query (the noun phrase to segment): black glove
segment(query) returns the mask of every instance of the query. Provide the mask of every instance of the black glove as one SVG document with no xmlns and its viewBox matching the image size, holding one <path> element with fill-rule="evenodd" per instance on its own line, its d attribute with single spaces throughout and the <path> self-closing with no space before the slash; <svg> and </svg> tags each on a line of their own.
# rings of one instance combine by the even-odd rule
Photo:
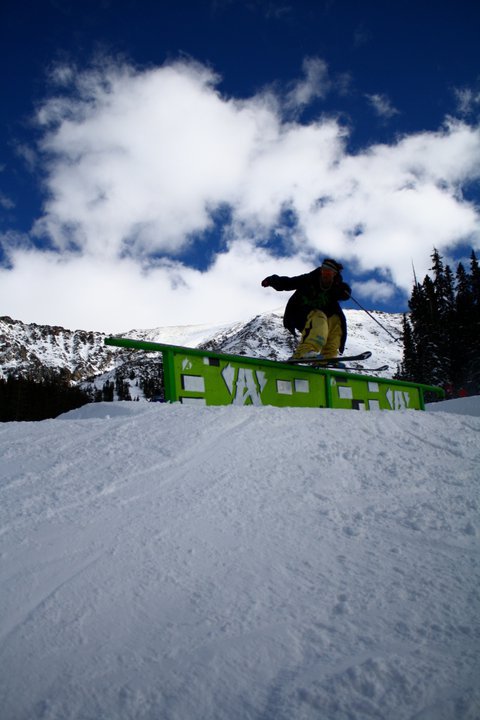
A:
<svg viewBox="0 0 480 720">
<path fill-rule="evenodd" d="M 271 275 L 273 276 L 269 276 L 262 281 L 261 285 L 264 287 L 272 287 L 274 286 L 274 282 L 277 277 L 276 275 Z"/>
<path fill-rule="evenodd" d="M 339 287 L 340 295 L 339 299 L 342 300 L 348 300 L 351 296 L 351 290 L 350 286 L 346 283 L 342 282 Z"/>
</svg>

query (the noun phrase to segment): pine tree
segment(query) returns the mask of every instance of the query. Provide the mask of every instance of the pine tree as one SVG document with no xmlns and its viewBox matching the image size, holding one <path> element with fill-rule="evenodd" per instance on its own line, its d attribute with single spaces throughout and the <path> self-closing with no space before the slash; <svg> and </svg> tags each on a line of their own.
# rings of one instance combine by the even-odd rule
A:
<svg viewBox="0 0 480 720">
<path fill-rule="evenodd" d="M 480 269 L 478 261 L 475 253 L 472 249 L 471 258 L 471 290 L 473 297 L 473 301 L 476 308 L 480 314 Z"/>
<path fill-rule="evenodd" d="M 100 400 L 106 402 L 111 402 L 114 400 L 114 396 L 115 382 L 107 380 L 104 384 L 102 389 L 101 394 Z"/>
<path fill-rule="evenodd" d="M 452 385 L 457 388 L 463 387 L 467 382 L 470 371 L 472 356 L 471 334 L 473 307 L 473 298 L 471 290 L 471 278 L 466 272 L 462 262 L 457 265 L 456 280 L 455 317 L 455 339 L 452 348 L 452 352 L 453 356 L 452 361 Z"/>
<path fill-rule="evenodd" d="M 418 382 L 429 384 L 436 384 L 437 380 L 439 364 L 439 343 L 438 338 L 439 312 L 434 283 L 427 274 L 422 284 L 417 283 L 412 292 L 412 296 L 409 302 L 410 314 L 409 320 L 410 326 L 410 333 L 407 337 L 411 336 L 409 354 L 412 358 L 410 366 L 405 368 L 405 373 L 402 377 L 412 377 Z"/>
<path fill-rule="evenodd" d="M 417 356 L 415 350 L 415 345 L 413 336 L 412 328 L 406 313 L 403 316 L 403 339 L 404 349 L 403 358 L 397 373 L 397 377 L 417 377 L 418 373 L 417 360 Z"/>
<path fill-rule="evenodd" d="M 444 267 L 443 260 L 435 248 L 432 255 L 433 287 L 428 283 L 430 290 L 432 311 L 432 341 L 435 347 L 435 369 L 433 375 L 436 383 L 441 382 L 452 383 L 452 347 L 454 343 L 455 329 L 454 311 L 455 307 L 455 296 L 453 284 L 453 275 L 449 266 Z"/>
<path fill-rule="evenodd" d="M 128 381 L 124 380 L 117 372 L 115 382 L 115 388 L 117 395 L 118 401 L 131 401 L 130 388 Z"/>
<path fill-rule="evenodd" d="M 422 283 L 415 282 L 409 303 L 410 313 L 404 320 L 404 353 L 397 377 L 414 379 L 418 382 L 446 387 L 457 395 L 462 388 L 471 393 L 480 393 L 480 269 L 474 252 L 471 258 L 471 275 L 467 274 L 463 265 L 458 265 L 455 277 L 449 266 L 445 266 L 439 252 L 435 248 L 432 257 L 432 268 L 433 280 L 428 274 Z"/>
<path fill-rule="evenodd" d="M 469 383 L 469 391 L 476 394 L 480 392 L 480 267 L 475 253 L 472 249 L 470 267 L 471 313 L 469 317 L 469 337 L 468 344 L 469 370 L 468 385 Z"/>
</svg>

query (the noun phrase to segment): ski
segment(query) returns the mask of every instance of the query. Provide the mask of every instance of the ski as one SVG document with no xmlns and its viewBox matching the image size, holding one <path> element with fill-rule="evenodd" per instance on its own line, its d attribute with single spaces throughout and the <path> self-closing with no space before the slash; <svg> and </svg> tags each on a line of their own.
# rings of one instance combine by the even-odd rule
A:
<svg viewBox="0 0 480 720">
<path fill-rule="evenodd" d="M 364 360 L 370 358 L 372 354 L 369 350 L 355 355 L 351 355 L 327 360 L 322 358 L 322 356 L 314 357 L 306 359 L 290 359 L 286 361 L 289 364 L 313 364 L 322 367 L 334 367 L 340 363 L 346 362 L 351 362 Z"/>
<path fill-rule="evenodd" d="M 389 365 L 384 365 L 377 367 L 366 367 L 362 365 L 355 366 L 334 366 L 326 367 L 326 369 L 331 369 L 335 370 L 336 369 L 344 371 L 370 372 L 381 372 L 385 371 L 389 369 Z"/>
</svg>

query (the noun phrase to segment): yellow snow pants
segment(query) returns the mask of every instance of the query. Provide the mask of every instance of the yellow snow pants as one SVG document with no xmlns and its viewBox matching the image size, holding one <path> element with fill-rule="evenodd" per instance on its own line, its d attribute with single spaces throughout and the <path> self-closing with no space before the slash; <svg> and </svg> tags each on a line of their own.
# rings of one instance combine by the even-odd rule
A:
<svg viewBox="0 0 480 720">
<path fill-rule="evenodd" d="M 342 336 L 342 330 L 340 318 L 337 314 L 327 318 L 325 313 L 319 310 L 312 310 L 308 315 L 304 329 L 302 333 L 301 340 L 293 357 L 301 357 L 307 353 L 312 351 L 320 353 L 327 359 L 337 358 Z"/>
</svg>

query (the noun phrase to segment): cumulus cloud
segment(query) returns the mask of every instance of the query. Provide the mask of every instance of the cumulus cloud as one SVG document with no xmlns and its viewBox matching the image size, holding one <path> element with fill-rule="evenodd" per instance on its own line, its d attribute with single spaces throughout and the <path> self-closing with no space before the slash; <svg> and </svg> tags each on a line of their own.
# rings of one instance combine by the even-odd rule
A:
<svg viewBox="0 0 480 720">
<path fill-rule="evenodd" d="M 373 302 L 389 300 L 394 295 L 395 291 L 394 287 L 391 283 L 379 281 L 375 279 L 371 279 L 365 282 L 357 281 L 353 283 L 352 289 L 354 295 L 367 298 Z"/>
<path fill-rule="evenodd" d="M 80 76 L 74 97 L 49 100 L 38 113 L 38 120 L 46 130 L 41 149 L 48 157 L 48 196 L 44 215 L 35 226 L 35 234 L 51 237 L 58 248 L 63 249 L 73 244 L 87 251 L 107 257 L 115 257 L 123 253 L 138 255 L 182 250 L 192 234 L 207 230 L 211 223 L 210 208 L 233 201 L 240 181 L 244 177 L 249 154 L 271 118 L 269 112 L 221 99 L 215 88 L 216 76 L 205 67 L 188 62 L 139 73 L 128 67 L 113 68 Z"/>
<path fill-rule="evenodd" d="M 219 255 L 207 274 L 167 258 L 145 271 L 133 258 L 113 259 L 101 258 L 86 254 L 74 258 L 56 253 L 38 253 L 31 249 L 17 249 L 9 255 L 15 271 L 0 267 L 0 296 L 3 312 L 28 322 L 62 325 L 71 329 L 90 329 L 108 332 L 120 332 L 139 327 L 149 328 L 210 323 L 227 323 L 239 319 L 248 319 L 262 311 L 272 310 L 282 305 L 282 298 L 267 293 L 260 285 L 260 279 L 272 273 L 272 258 L 266 251 L 254 247 L 249 243 L 239 242 L 228 251 Z M 307 272 L 310 266 L 298 258 L 290 259 L 284 258 L 275 260 L 275 269 L 282 274 Z"/>
<path fill-rule="evenodd" d="M 46 200 L 42 216 L 34 224 L 30 246 L 9 246 L 8 233 L 3 236 L 4 253 L 9 256 L 10 268 L 1 270 L 0 301 L 5 311 L 22 319 L 120 331 L 126 327 L 237 320 L 282 304 L 286 298 L 260 288 L 261 278 L 274 272 L 292 275 L 306 271 L 324 255 L 339 257 L 346 265 L 353 281 L 357 272 L 372 299 L 383 300 L 399 290 L 410 292 L 412 261 L 420 274 L 427 270 L 433 245 L 443 252 L 464 241 L 479 248 L 479 210 L 464 198 L 463 190 L 480 176 L 480 135 L 478 127 L 451 119 L 439 130 L 403 136 L 390 144 L 373 145 L 355 154 L 349 153 L 347 132 L 336 119 L 324 117 L 305 124 L 284 116 L 284 95 L 277 98 L 271 90 L 241 100 L 220 94 L 218 76 L 209 68 L 191 61 L 181 61 L 143 71 L 113 62 L 82 72 L 63 67 L 55 72 L 56 94 L 38 108 L 37 120 L 43 134 L 38 151 L 43 163 Z M 305 60 L 303 81 L 289 89 L 291 102 L 299 106 L 328 91 L 328 68 L 319 58 Z M 210 266 L 202 272 L 188 256 L 211 255 Z M 220 228 L 215 226 L 216 212 L 226 206 L 228 221 Z M 207 244 L 214 230 L 218 240 L 213 255 Z"/>
</svg>

